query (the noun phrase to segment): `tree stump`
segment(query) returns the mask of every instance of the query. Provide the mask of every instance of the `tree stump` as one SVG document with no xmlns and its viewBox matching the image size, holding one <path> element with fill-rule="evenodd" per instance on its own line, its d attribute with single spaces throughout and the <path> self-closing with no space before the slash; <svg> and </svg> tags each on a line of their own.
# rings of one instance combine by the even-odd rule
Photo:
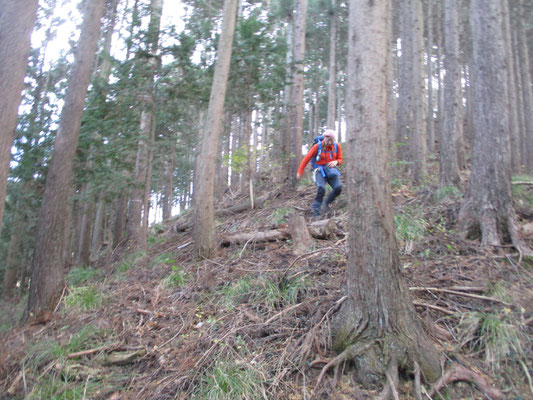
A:
<svg viewBox="0 0 533 400">
<path fill-rule="evenodd" d="M 306 253 L 312 245 L 313 241 L 310 234 L 305 220 L 303 216 L 294 214 L 289 217 L 288 224 L 289 233 L 291 237 L 293 242 L 293 246 L 295 254 L 300 255 Z"/>
</svg>

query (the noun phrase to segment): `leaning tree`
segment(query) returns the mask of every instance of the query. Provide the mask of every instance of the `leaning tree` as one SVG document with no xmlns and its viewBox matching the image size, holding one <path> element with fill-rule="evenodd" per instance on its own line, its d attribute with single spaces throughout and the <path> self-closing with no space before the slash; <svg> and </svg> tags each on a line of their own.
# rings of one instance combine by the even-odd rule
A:
<svg viewBox="0 0 533 400">
<path fill-rule="evenodd" d="M 366 0 L 350 0 L 350 9 L 347 102 L 347 148 L 348 160 L 347 185 L 349 198 L 349 231 L 348 242 L 349 252 L 346 289 L 347 297 L 335 318 L 333 326 L 333 341 L 335 348 L 340 354 L 324 370 L 345 360 L 355 361 L 357 378 L 364 385 L 373 385 L 386 376 L 391 384 L 385 386 L 383 397 L 387 397 L 398 376 L 398 370 L 418 366 L 425 380 L 431 382 L 437 379 L 441 374 L 439 355 L 419 323 L 407 288 L 400 271 L 397 242 L 395 236 L 387 147 L 387 70 L 388 32 L 390 22 L 389 1 L 370 2 Z"/>
</svg>

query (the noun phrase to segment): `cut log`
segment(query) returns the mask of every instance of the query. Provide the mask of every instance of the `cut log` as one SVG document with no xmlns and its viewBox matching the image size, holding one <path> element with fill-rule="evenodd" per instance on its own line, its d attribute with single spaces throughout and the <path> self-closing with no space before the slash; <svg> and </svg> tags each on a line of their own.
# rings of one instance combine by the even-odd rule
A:
<svg viewBox="0 0 533 400">
<path fill-rule="evenodd" d="M 294 254 L 299 255 L 304 254 L 308 252 L 313 242 L 310 234 L 305 220 L 303 216 L 294 214 L 289 217 L 288 222 L 289 233 L 292 239 Z"/>
<path fill-rule="evenodd" d="M 343 234 L 332 219 L 321 220 L 312 222 L 309 226 L 309 231 L 310 235 L 314 238 L 323 239 L 333 239 L 339 236 L 343 236 Z"/>
<path fill-rule="evenodd" d="M 221 237 L 221 244 L 226 246 L 234 244 L 243 244 L 249 242 L 260 242 L 282 240 L 289 238 L 289 233 L 284 230 L 269 230 L 262 232 L 251 232 L 236 234 L 229 235 L 225 235 Z"/>
</svg>

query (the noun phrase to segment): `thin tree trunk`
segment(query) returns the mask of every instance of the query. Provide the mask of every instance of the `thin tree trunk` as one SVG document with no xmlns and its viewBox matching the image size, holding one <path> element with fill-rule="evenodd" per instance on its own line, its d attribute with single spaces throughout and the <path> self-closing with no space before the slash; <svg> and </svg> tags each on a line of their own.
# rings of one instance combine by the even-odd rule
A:
<svg viewBox="0 0 533 400">
<path fill-rule="evenodd" d="M 30 50 L 30 39 L 36 16 L 38 1 L 33 0 L 4 1 L 0 13 L 0 93 L 3 93 L 0 97 L 0 232 L 3 215 L 9 166 L 11 159 L 11 149 L 15 135 L 18 113 L 18 109 L 24 84 L 27 61 Z"/>
<path fill-rule="evenodd" d="M 303 125 L 303 101 L 304 79 L 305 40 L 307 9 L 307 0 L 296 0 L 296 4 L 294 34 L 292 73 L 292 84 L 290 92 L 290 101 L 288 110 L 289 128 L 289 144 L 288 177 L 287 183 L 289 187 L 295 187 L 297 183 L 297 170 L 302 158 Z"/>
<path fill-rule="evenodd" d="M 433 7 L 434 1 L 430 0 L 427 3 L 427 29 L 426 42 L 427 64 L 426 70 L 428 82 L 427 99 L 428 99 L 427 106 L 427 121 L 428 125 L 427 134 L 427 142 L 428 152 L 432 154 L 435 152 L 434 105 L 433 98 L 434 100 L 433 79 L 434 78 L 433 71 L 433 16 Z"/>
<path fill-rule="evenodd" d="M 91 246 L 91 253 L 90 257 L 92 258 L 96 256 L 98 252 L 102 245 L 103 240 L 103 236 L 104 226 L 103 228 L 105 213 L 105 208 L 106 204 L 102 194 L 100 194 L 96 205 L 96 209 L 93 227 L 92 233 Z"/>
<path fill-rule="evenodd" d="M 224 16 L 222 24 L 222 30 L 218 45 L 217 56 L 206 121 L 202 136 L 201 152 L 203 160 L 198 167 L 198 174 L 196 196 L 195 222 L 193 234 L 196 254 L 201 258 L 208 258 L 212 256 L 216 247 L 216 242 L 214 220 L 214 179 L 218 144 L 223 116 L 224 104 L 231 57 L 236 15 L 237 0 L 224 0 Z"/>
<path fill-rule="evenodd" d="M 336 90 L 336 62 L 337 20 L 336 0 L 331 0 L 329 15 L 330 28 L 329 49 L 329 69 L 328 94 L 327 128 L 331 129 L 335 129 L 335 124 Z"/>
<path fill-rule="evenodd" d="M 442 119 L 442 124 L 440 128 L 440 187 L 451 186 L 460 187 L 460 181 L 457 148 L 460 128 L 462 124 L 461 116 L 459 110 L 461 99 L 459 60 L 458 6 L 459 8 L 458 0 L 444 0 L 444 68 L 446 72 L 444 79 L 444 107 L 441 113 Z"/>
<path fill-rule="evenodd" d="M 38 222 L 32 267 L 32 276 L 27 307 L 23 319 L 30 317 L 40 318 L 54 309 L 55 303 L 62 292 L 64 267 L 65 232 L 68 226 L 65 210 L 68 206 L 72 180 L 73 164 L 81 123 L 85 98 L 91 75 L 104 8 L 105 0 L 94 0 L 85 4 L 84 19 L 78 44 L 76 58 L 69 77 L 65 101 L 55 142 L 53 156 L 50 165 Z"/>
<path fill-rule="evenodd" d="M 516 3 L 518 14 L 517 22 L 518 38 L 518 47 L 521 69 L 522 90 L 525 122 L 525 147 L 527 150 L 527 158 L 524 158 L 527 168 L 528 173 L 533 173 L 533 94 L 532 84 L 530 72 L 529 50 L 523 18 L 524 12 L 524 0 L 520 0 Z"/>
<path fill-rule="evenodd" d="M 24 216 L 22 210 L 19 209 L 20 205 L 19 203 L 15 212 L 15 219 L 11 227 L 11 234 L 6 257 L 3 287 L 3 293 L 5 298 L 8 299 L 12 298 L 14 289 L 15 289 L 17 281 L 17 276 L 22 274 L 23 271 L 20 270 L 20 266 L 23 265 L 20 261 L 21 246 L 24 229 Z"/>
<path fill-rule="evenodd" d="M 511 22 L 512 24 L 509 4 L 509 0 L 502 0 L 503 10 L 505 44 L 506 55 L 509 65 L 507 79 L 508 83 L 509 103 L 509 125 L 511 148 L 511 164 L 512 172 L 516 174 L 520 173 L 522 162 L 520 148 L 520 137 L 518 123 L 517 87 L 515 79 L 515 67 L 512 43 Z"/>
</svg>

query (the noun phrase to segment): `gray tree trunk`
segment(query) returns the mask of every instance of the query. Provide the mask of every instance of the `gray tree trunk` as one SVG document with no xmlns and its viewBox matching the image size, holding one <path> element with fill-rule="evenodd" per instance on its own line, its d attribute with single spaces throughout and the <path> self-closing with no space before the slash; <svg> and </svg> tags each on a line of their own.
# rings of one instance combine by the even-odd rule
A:
<svg viewBox="0 0 533 400">
<path fill-rule="evenodd" d="M 224 104 L 229 73 L 236 16 L 237 0 L 224 0 L 224 15 L 222 25 L 222 30 L 218 45 L 217 56 L 206 121 L 201 138 L 201 151 L 203 162 L 198 165 L 198 175 L 196 197 L 193 235 L 195 244 L 195 252 L 201 258 L 208 258 L 212 256 L 216 248 L 216 241 L 214 221 L 214 179 L 219 138 L 222 127 Z"/>
<path fill-rule="evenodd" d="M 150 165 L 150 152 L 155 126 L 154 76 L 157 68 L 157 56 L 163 0 L 151 0 L 150 7 L 150 22 L 147 37 L 147 44 L 150 54 L 145 58 L 138 60 L 139 65 L 143 68 L 145 76 L 145 91 L 140 97 L 142 107 L 140 123 L 140 134 L 133 178 L 133 186 L 131 192 L 128 210 L 128 217 L 126 226 L 128 246 L 145 248 L 146 244 L 146 224 L 143 224 L 143 208 L 146 204 L 145 193 L 150 181 L 149 173 Z M 148 208 L 144 207 L 145 220 L 148 213 Z"/>
<path fill-rule="evenodd" d="M 472 157 L 472 169 L 466 195 L 459 214 L 458 223 L 458 231 L 465 236 L 472 236 L 481 231 L 481 242 L 485 245 L 500 245 L 504 236 L 510 237 L 515 245 L 521 249 L 523 253 L 530 253 L 520 241 L 517 234 L 511 194 L 511 171 L 509 125 L 508 119 L 509 109 L 506 81 L 508 64 L 506 58 L 503 28 L 503 11 L 501 2 L 487 2 L 483 0 L 472 0 L 470 16 L 472 26 L 473 58 L 472 77 L 475 139 Z"/>
<path fill-rule="evenodd" d="M 39 318 L 52 311 L 62 291 L 63 281 L 65 238 L 65 232 L 68 226 L 65 210 L 68 206 L 71 189 L 73 166 L 87 89 L 89 84 L 98 41 L 105 0 L 94 0 L 86 3 L 80 37 L 76 51 L 76 57 L 69 77 L 65 101 L 55 142 L 53 155 L 50 165 L 38 222 L 32 265 L 32 274 L 28 302 L 23 319 L 30 317 Z"/>
<path fill-rule="evenodd" d="M 336 53 L 337 31 L 337 19 L 336 0 L 331 0 L 329 15 L 330 28 L 329 47 L 329 67 L 328 94 L 327 128 L 331 129 L 335 129 L 335 123 L 336 91 Z"/>
<path fill-rule="evenodd" d="M 0 13 L 0 91 L 0 99 L 0 232 L 3 215 L 7 181 L 11 156 L 11 149 L 15 135 L 18 113 L 18 109 L 25 80 L 27 60 L 30 49 L 30 39 L 37 13 L 38 0 L 18 0 L 16 1 L 3 1 Z"/>
<path fill-rule="evenodd" d="M 287 183 L 289 187 L 295 187 L 297 183 L 297 172 L 302 156 L 303 126 L 303 101 L 304 79 L 305 45 L 305 40 L 307 9 L 307 0 L 296 0 L 296 5 L 293 42 L 293 59 L 291 71 L 292 84 L 290 91 L 290 98 L 288 110 L 289 130 L 289 146 L 288 173 L 288 178 Z"/>
<path fill-rule="evenodd" d="M 420 326 L 407 288 L 401 276 L 397 245 L 395 237 L 389 167 L 386 111 L 388 34 L 390 19 L 388 1 L 372 2 L 365 0 L 350 0 L 347 102 L 347 164 L 349 176 L 346 180 L 350 205 L 348 222 L 348 258 L 346 284 L 347 299 L 336 316 L 333 325 L 334 345 L 346 358 L 355 361 L 357 378 L 365 385 L 376 385 L 376 377 L 383 377 L 385 369 L 396 375 L 399 367 L 418 363 L 426 380 L 434 382 L 441 374 L 438 354 Z"/>
<path fill-rule="evenodd" d="M 462 126 L 462 120 L 460 110 L 460 106 L 462 102 L 461 95 L 461 87 L 459 63 L 459 45 L 458 14 L 459 0 L 444 0 L 444 68 L 446 72 L 444 79 L 444 100 L 443 109 L 441 112 L 442 120 L 442 124 L 440 128 L 440 187 L 451 186 L 460 187 L 460 181 L 458 159 L 458 140 Z"/>
</svg>

